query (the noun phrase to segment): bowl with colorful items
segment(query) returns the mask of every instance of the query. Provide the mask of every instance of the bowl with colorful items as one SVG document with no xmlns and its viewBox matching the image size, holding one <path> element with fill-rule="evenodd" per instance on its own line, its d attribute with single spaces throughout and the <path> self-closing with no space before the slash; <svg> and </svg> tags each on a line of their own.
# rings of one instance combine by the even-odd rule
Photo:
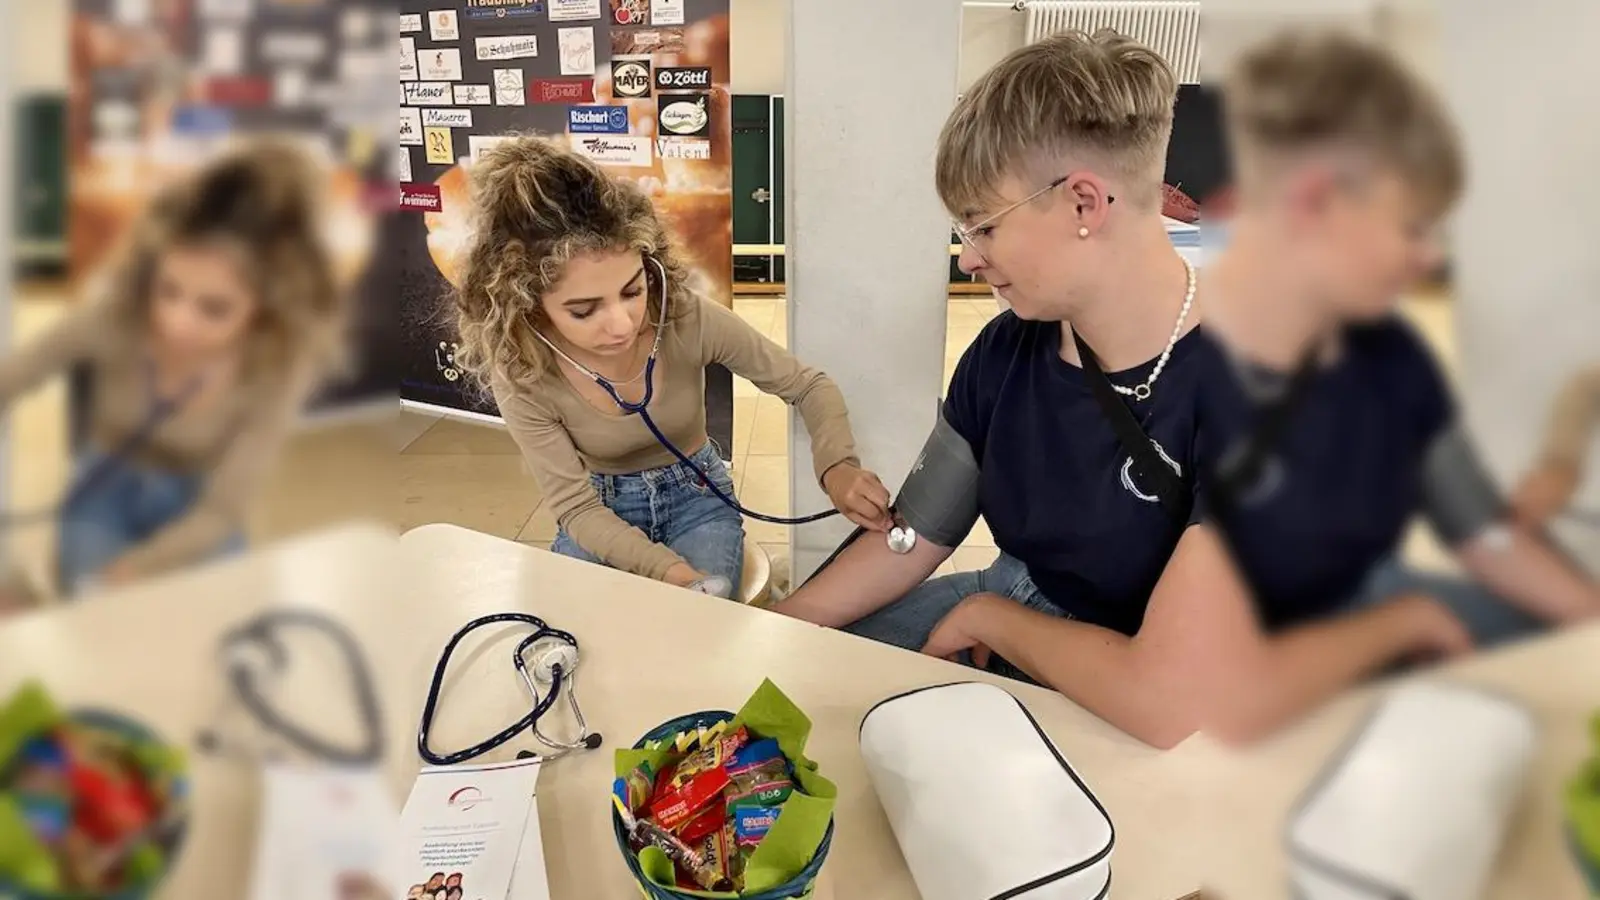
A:
<svg viewBox="0 0 1600 900">
<path fill-rule="evenodd" d="M 141 900 L 151 895 L 168 870 L 182 840 L 187 817 L 187 773 L 183 755 L 137 723 L 101 710 L 62 712 L 39 684 L 28 684 L 0 707 L 0 897 L 13 900 Z"/>
<path fill-rule="evenodd" d="M 612 806 L 616 840 L 643 896 L 652 900 L 682 900 L 686 898 L 739 898 L 743 900 L 803 900 L 810 897 L 831 845 L 837 789 L 804 754 L 812 723 L 771 681 L 765 681 L 738 712 L 710 711 L 683 716 L 653 729 L 628 750 L 616 751 Z"/>
<path fill-rule="evenodd" d="M 1564 799 L 1570 842 L 1580 870 L 1586 876 L 1591 894 L 1600 899 L 1600 712 L 1596 712 L 1590 722 L 1593 753 L 1568 784 Z"/>
</svg>

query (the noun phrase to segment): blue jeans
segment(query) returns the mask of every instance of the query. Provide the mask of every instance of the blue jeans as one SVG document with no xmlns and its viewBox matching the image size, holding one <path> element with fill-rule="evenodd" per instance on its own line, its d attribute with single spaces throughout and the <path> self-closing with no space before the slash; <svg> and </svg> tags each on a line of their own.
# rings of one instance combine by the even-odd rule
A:
<svg viewBox="0 0 1600 900">
<path fill-rule="evenodd" d="M 1023 563 L 1002 553 L 986 570 L 963 572 L 928 580 L 897 601 L 843 628 L 846 632 L 906 649 L 920 651 L 938 624 L 965 598 L 978 593 L 993 593 L 1009 598 L 1033 610 L 1060 618 L 1071 617 L 1047 600 L 1033 583 Z M 987 671 L 1024 681 L 1033 680 L 997 655 L 991 655 Z M 961 661 L 971 666 L 971 658 L 963 654 Z"/>
<path fill-rule="evenodd" d="M 627 523 L 641 530 L 652 541 L 669 547 L 701 574 L 724 576 L 736 594 L 742 577 L 744 532 L 741 514 L 722 502 L 691 469 L 681 463 L 626 475 L 591 475 L 590 480 L 605 506 Z M 710 441 L 690 458 L 730 499 L 735 495 L 730 473 Z M 598 563 L 600 559 L 578 545 L 565 531 L 559 531 L 550 550 L 559 554 Z"/>
<path fill-rule="evenodd" d="M 1547 624 L 1473 581 L 1419 572 L 1391 559 L 1376 566 L 1346 609 L 1354 609 L 1380 604 L 1400 594 L 1417 593 L 1429 595 L 1451 610 L 1471 634 L 1477 648 L 1489 648 L 1533 635 L 1550 628 Z"/>
<path fill-rule="evenodd" d="M 93 577 L 124 554 L 188 512 L 200 496 L 204 482 L 200 475 L 171 472 L 141 465 L 88 448 L 75 461 L 72 484 L 86 487 L 81 496 L 70 497 L 62 511 L 57 556 L 57 575 L 61 591 L 69 596 L 79 593 Z M 210 558 L 218 558 L 242 552 L 247 545 L 242 531 L 234 533 L 218 546 Z"/>
</svg>

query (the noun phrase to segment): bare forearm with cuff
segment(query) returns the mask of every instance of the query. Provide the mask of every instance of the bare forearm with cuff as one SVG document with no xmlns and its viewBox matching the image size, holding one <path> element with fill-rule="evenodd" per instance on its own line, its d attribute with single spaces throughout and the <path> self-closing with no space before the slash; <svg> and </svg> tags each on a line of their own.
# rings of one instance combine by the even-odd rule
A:
<svg viewBox="0 0 1600 900">
<path fill-rule="evenodd" d="M 832 628 L 847 626 L 899 600 L 929 577 L 954 551 L 925 541 L 918 541 L 910 553 L 901 556 L 889 549 L 881 534 L 868 532 L 861 535 L 829 565 L 772 609 L 784 615 Z"/>
<path fill-rule="evenodd" d="M 1568 625 L 1600 616 L 1600 585 L 1583 575 L 1550 548 L 1520 529 L 1496 528 L 1461 546 L 1457 554 L 1459 562 L 1473 578 L 1499 596 L 1547 623 Z"/>
</svg>

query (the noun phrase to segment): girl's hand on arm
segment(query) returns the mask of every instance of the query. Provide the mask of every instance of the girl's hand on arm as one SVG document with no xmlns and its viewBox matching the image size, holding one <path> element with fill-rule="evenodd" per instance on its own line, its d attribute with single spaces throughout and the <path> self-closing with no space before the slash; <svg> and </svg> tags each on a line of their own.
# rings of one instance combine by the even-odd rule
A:
<svg viewBox="0 0 1600 900">
<path fill-rule="evenodd" d="M 669 568 L 663 576 L 662 580 L 671 585 L 683 588 L 687 588 L 704 579 L 706 576 L 685 563 L 678 563 Z"/>
<path fill-rule="evenodd" d="M 850 461 L 845 461 L 832 466 L 823 476 L 823 486 L 835 508 L 856 525 L 875 532 L 886 533 L 893 525 L 889 510 L 891 499 L 888 491 L 875 474 Z"/>
</svg>

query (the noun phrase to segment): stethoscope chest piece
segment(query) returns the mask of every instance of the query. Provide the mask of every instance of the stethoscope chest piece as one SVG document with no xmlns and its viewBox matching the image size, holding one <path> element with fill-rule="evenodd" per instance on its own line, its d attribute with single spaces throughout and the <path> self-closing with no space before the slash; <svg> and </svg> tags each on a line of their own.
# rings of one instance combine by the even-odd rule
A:
<svg viewBox="0 0 1600 900">
<path fill-rule="evenodd" d="M 578 665 L 578 655 L 576 647 L 556 639 L 544 639 L 529 649 L 527 656 L 531 661 L 531 672 L 534 682 L 543 686 L 551 685 L 555 681 L 557 668 L 567 677 L 574 675 Z"/>
<path fill-rule="evenodd" d="M 902 555 L 910 553 L 914 549 L 916 542 L 916 532 L 908 526 L 899 525 L 890 529 L 887 536 L 887 543 L 892 552 Z"/>
</svg>

